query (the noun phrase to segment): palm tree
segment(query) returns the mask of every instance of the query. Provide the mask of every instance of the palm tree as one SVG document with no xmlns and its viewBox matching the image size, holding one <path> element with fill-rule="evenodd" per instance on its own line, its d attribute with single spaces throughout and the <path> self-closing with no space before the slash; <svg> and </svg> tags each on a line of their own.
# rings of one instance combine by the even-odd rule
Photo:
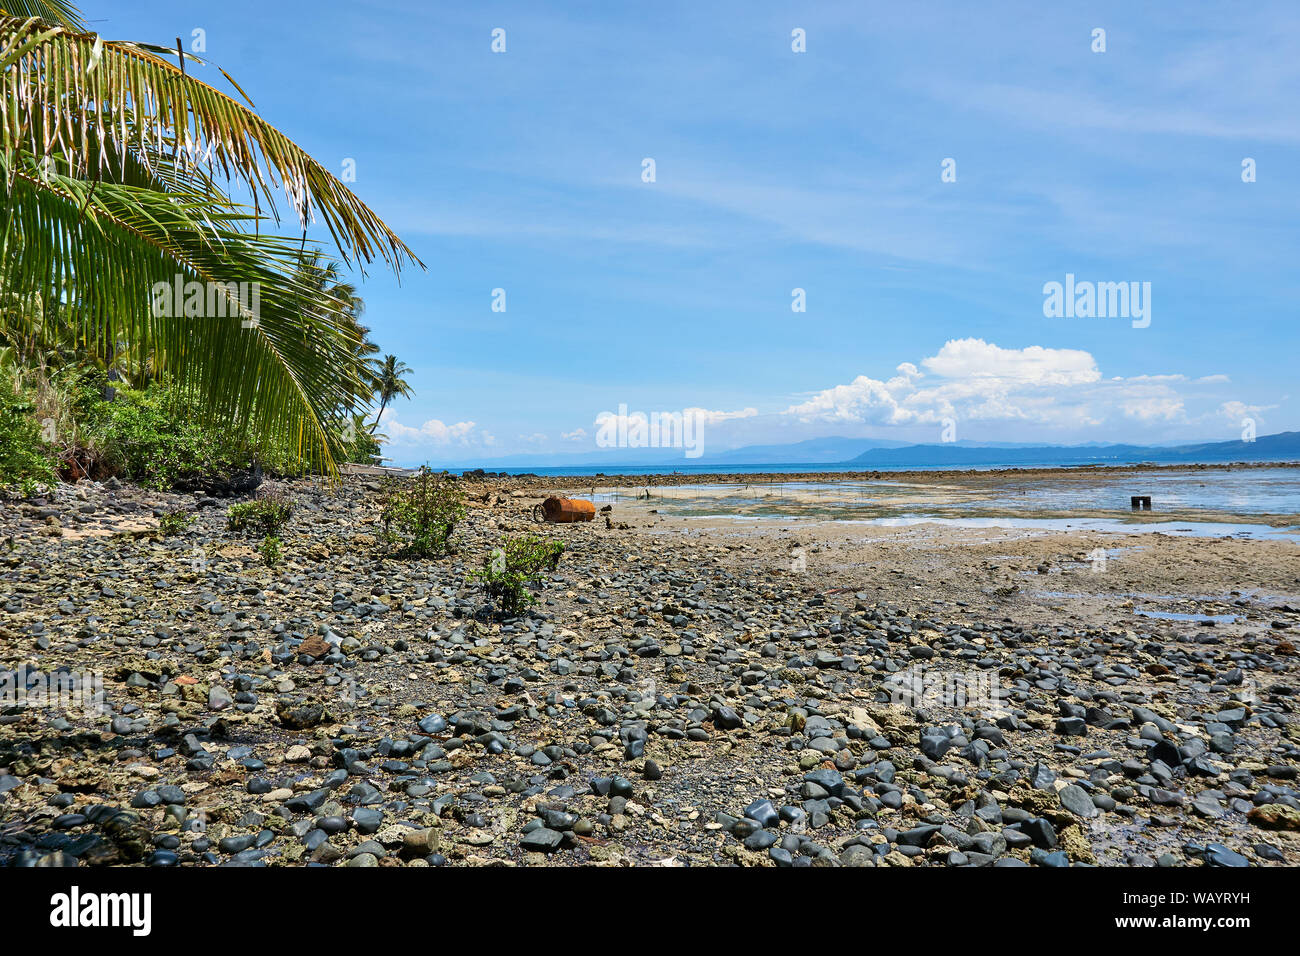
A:
<svg viewBox="0 0 1300 956">
<path fill-rule="evenodd" d="M 222 71 L 242 102 L 193 77 L 198 58 L 167 47 L 103 39 L 88 30 L 69 0 L 0 0 L 0 78 L 0 290 L 41 301 L 39 320 L 49 331 L 71 325 L 80 349 L 108 363 L 127 342 L 136 362 L 174 383 L 183 394 L 200 399 L 211 424 L 240 427 L 261 442 L 333 472 L 338 439 L 330 425 L 336 409 L 352 407 L 372 394 L 363 332 L 347 302 L 337 304 L 345 284 L 331 279 L 325 294 L 297 268 L 307 242 L 277 235 L 276 184 L 282 185 L 298 229 L 323 222 L 345 263 L 362 267 L 380 257 L 395 272 L 406 262 L 424 265 L 381 219 L 309 155 L 255 113 L 244 92 Z M 188 317 L 155 306 L 167 289 L 206 289 L 206 308 Z M 250 323 L 248 303 L 236 288 L 261 292 L 256 321 Z M 15 333 L 11 310 L 0 310 L 0 332 Z M 232 186 L 249 190 L 252 207 L 231 199 Z"/>
<path fill-rule="evenodd" d="M 324 307 L 331 309 L 347 319 L 353 324 L 357 324 L 365 308 L 364 301 L 358 293 L 355 285 L 345 280 L 339 262 L 323 259 L 321 250 L 317 248 L 300 254 L 297 267 L 304 283 L 310 286 Z"/>
<path fill-rule="evenodd" d="M 361 387 L 347 406 L 338 408 L 339 417 L 346 423 L 346 416 L 361 406 L 368 406 L 379 387 L 377 374 L 379 346 L 370 339 L 370 329 L 359 322 L 366 306 L 355 285 L 344 279 L 340 263 L 324 259 L 319 248 L 300 255 L 297 270 L 301 279 L 312 291 L 311 300 L 302 304 L 306 315 L 303 330 L 304 337 L 313 338 L 315 333 L 314 310 L 319 309 L 332 313 L 337 322 L 348 327 L 352 350 Z"/>
<path fill-rule="evenodd" d="M 412 370 L 394 355 L 388 353 L 378 367 L 376 378 L 378 384 L 376 390 L 382 400 L 371 431 L 377 426 L 384 410 L 391 399 L 400 396 L 410 398 L 414 391 L 402 376 L 409 374 Z"/>
</svg>

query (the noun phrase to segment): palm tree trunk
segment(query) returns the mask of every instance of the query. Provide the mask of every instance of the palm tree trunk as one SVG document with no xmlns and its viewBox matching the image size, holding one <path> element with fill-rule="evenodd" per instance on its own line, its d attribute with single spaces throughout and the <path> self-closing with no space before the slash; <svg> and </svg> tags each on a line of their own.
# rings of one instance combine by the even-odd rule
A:
<svg viewBox="0 0 1300 956">
<path fill-rule="evenodd" d="M 388 400 L 388 396 L 385 396 L 382 401 L 379 409 L 371 428 L 372 434 L 377 427 Z"/>
</svg>

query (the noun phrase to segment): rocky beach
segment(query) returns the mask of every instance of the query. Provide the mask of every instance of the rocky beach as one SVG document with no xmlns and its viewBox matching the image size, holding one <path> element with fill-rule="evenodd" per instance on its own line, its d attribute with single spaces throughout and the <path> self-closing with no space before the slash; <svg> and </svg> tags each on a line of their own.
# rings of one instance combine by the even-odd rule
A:
<svg viewBox="0 0 1300 956">
<path fill-rule="evenodd" d="M 0 669 L 8 691 L 0 710 L 0 862 L 12 866 L 568 866 L 1259 866 L 1300 863 L 1300 724 L 1295 716 L 1300 615 L 1300 546 L 1294 536 L 1182 535 L 1142 529 L 1142 521 L 1188 519 L 1189 515 L 1143 515 L 1128 529 L 976 527 L 924 522 L 893 526 L 804 517 L 683 515 L 666 479 L 555 479 L 478 475 L 462 479 L 469 508 L 446 557 L 399 561 L 381 547 L 377 477 L 274 482 L 296 504 L 279 563 L 269 567 L 248 537 L 227 530 L 227 501 L 84 480 L 0 511 Z M 469 575 L 507 534 L 529 532 L 566 547 L 527 614 L 503 618 Z M 593 522 L 542 526 L 532 512 L 548 493 L 592 493 L 601 512 Z M 992 477 L 933 475 L 908 479 L 983 496 Z M 163 535 L 159 517 L 178 508 L 194 515 L 188 527 Z M 55 707 L 40 699 L 57 685 L 77 704 Z M 1266 529 L 1287 516 L 1233 515 Z"/>
</svg>

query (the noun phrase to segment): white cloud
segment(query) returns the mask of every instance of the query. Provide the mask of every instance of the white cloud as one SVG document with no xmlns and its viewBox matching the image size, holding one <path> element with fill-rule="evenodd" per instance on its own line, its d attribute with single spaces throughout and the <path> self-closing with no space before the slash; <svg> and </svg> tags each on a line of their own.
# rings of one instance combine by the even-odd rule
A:
<svg viewBox="0 0 1300 956">
<path fill-rule="evenodd" d="M 702 448 L 702 431 L 707 425 L 710 450 L 752 444 L 800 440 L 834 433 L 852 436 L 878 428 L 896 429 L 900 437 L 932 441 L 931 428 L 951 419 L 966 425 L 979 423 L 985 434 L 1005 439 L 1108 440 L 1170 439 L 1185 429 L 1253 417 L 1275 406 L 1223 400 L 1220 387 L 1227 376 L 1156 372 L 1131 376 L 1104 376 L 1093 355 L 1085 350 L 1037 346 L 1009 349 L 976 337 L 948 340 L 934 354 L 898 364 L 893 374 L 881 380 L 862 374 L 845 383 L 808 393 L 782 411 L 760 413 L 754 406 L 730 410 L 689 407 L 677 412 L 631 410 L 625 405 L 596 417 L 594 429 L 579 427 L 553 435 L 520 434 L 501 452 L 547 450 L 555 440 L 573 446 L 594 440 L 599 447 L 601 435 L 642 434 L 651 420 L 659 419 L 661 435 Z M 402 425 L 388 409 L 382 424 L 397 452 L 496 449 L 495 439 L 471 420 L 448 424 L 434 418 L 417 427 Z M 980 430 L 962 432 L 963 437 L 974 437 Z"/>
<path fill-rule="evenodd" d="M 919 366 L 903 362 L 889 380 L 877 380 L 861 374 L 850 383 L 827 388 L 786 409 L 783 414 L 805 422 L 877 425 L 927 425 L 951 418 L 960 421 L 1006 421 L 1073 429 L 1099 426 L 1110 420 L 1128 420 L 1150 425 L 1188 422 L 1184 399 L 1173 386 L 1184 382 L 1193 385 L 1218 383 L 1223 376 L 1209 376 L 1191 383 L 1182 373 L 1103 378 L 1094 358 L 1088 351 L 1042 347 L 1006 348 L 975 338 L 948 340 L 936 354 L 921 360 Z"/>
<path fill-rule="evenodd" d="M 936 355 L 923 359 L 920 365 L 938 378 L 930 381 L 913 363 L 901 363 L 892 378 L 882 381 L 861 375 L 850 383 L 823 390 L 802 403 L 787 408 L 784 414 L 808 421 L 897 425 L 936 423 L 947 417 L 969 420 L 1034 420 L 1086 425 L 1091 419 L 1085 413 L 1057 408 L 1054 394 L 1046 390 L 1093 385 L 1101 376 L 1089 352 L 1033 346 L 1022 349 L 1006 349 L 977 338 L 947 341 Z"/>
<path fill-rule="evenodd" d="M 1122 408 L 1125 415 L 1145 422 L 1160 421 L 1181 421 L 1185 414 L 1184 404 L 1181 399 L 1169 396 L 1152 396 L 1152 397 L 1128 400 L 1122 403 Z"/>
<path fill-rule="evenodd" d="M 1033 346 L 1022 349 L 1004 349 L 980 339 L 962 339 L 948 341 L 935 356 L 923 360 L 922 365 L 931 372 L 949 379 L 991 379 L 1033 385 L 1071 385 L 1095 382 L 1101 378 L 1092 356 L 1086 351 L 1067 349 L 1055 349 Z"/>
<path fill-rule="evenodd" d="M 658 409 L 648 412 L 636 410 L 628 411 L 626 405 L 620 405 L 618 412 L 604 411 L 597 415 L 593 424 L 602 429 L 625 429 L 635 426 L 642 427 L 657 418 L 677 416 L 684 420 L 690 418 L 697 427 L 701 425 L 716 425 L 726 421 L 753 417 L 759 414 L 755 408 L 749 407 L 735 411 L 710 410 L 698 407 L 685 408 L 679 412 L 668 410 Z M 565 436 L 581 433 L 585 436 L 585 430 L 580 429 Z"/>
<path fill-rule="evenodd" d="M 416 427 L 407 426 L 397 420 L 392 410 L 386 410 L 381 418 L 382 431 L 388 435 L 389 444 L 398 446 L 415 445 L 442 447 L 474 447 L 493 444 L 495 440 L 491 434 L 478 429 L 475 422 L 469 421 L 447 424 L 437 419 L 431 419 Z"/>
<path fill-rule="evenodd" d="M 749 407 L 739 410 L 730 412 L 704 409 L 696 407 L 684 409 L 684 415 L 692 416 L 700 423 L 711 425 L 715 425 L 725 421 L 753 417 L 759 414 L 755 408 Z"/>
<path fill-rule="evenodd" d="M 1277 408 L 1277 405 L 1257 405 L 1247 404 L 1240 401 L 1233 400 L 1221 404 L 1218 409 L 1218 413 L 1233 421 L 1239 420 L 1243 417 L 1253 417 L 1265 411 Z"/>
</svg>

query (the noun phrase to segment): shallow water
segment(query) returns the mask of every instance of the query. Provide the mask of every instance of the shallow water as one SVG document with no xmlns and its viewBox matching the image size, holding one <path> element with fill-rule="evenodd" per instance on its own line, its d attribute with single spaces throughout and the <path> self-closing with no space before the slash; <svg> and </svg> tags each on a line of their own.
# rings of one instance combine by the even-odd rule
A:
<svg viewBox="0 0 1300 956">
<path fill-rule="evenodd" d="M 592 496 L 599 503 L 643 500 L 665 515 L 702 518 L 797 519 L 833 520 L 885 526 L 904 526 L 929 522 L 965 527 L 1141 532 L 1199 536 L 1300 537 L 1300 468 L 1226 469 L 1167 473 L 1158 471 L 1111 475 L 1103 472 L 1018 479 L 1008 475 L 1005 483 L 977 486 L 894 481 L 766 482 L 691 485 L 605 490 Z M 1199 512 L 1196 521 L 1133 521 L 1129 497 L 1138 494 L 1152 497 L 1152 511 L 1143 516 Z M 1295 515 L 1297 520 L 1285 528 L 1232 520 L 1205 521 L 1207 511 L 1233 517 Z M 1099 511 L 1112 513 L 1114 517 L 1081 516 Z M 1081 512 L 1080 518 L 1061 518 L 1060 513 Z"/>
<path fill-rule="evenodd" d="M 1069 519 L 993 517 L 950 518 L 915 516 L 906 516 L 895 518 L 882 518 L 850 523 L 884 526 L 907 526 L 929 523 L 970 528 L 1001 528 L 1049 531 L 1084 530 L 1089 531 L 1131 533 L 1156 533 L 1178 536 L 1213 537 L 1236 536 L 1250 538 L 1293 538 L 1300 542 L 1300 526 L 1277 528 L 1262 524 L 1206 522 L 1128 522 L 1118 519 L 1090 518 Z"/>
<path fill-rule="evenodd" d="M 1130 494 L 1150 495 L 1156 511 L 1219 510 L 1239 514 L 1300 514 L 1300 469 L 1223 470 L 1183 473 L 1152 472 L 1110 477 L 1087 483 L 1054 483 L 1049 480 L 1043 485 L 1029 486 L 995 500 L 1010 506 L 1057 509 L 1100 509 L 1127 506 Z"/>
</svg>

